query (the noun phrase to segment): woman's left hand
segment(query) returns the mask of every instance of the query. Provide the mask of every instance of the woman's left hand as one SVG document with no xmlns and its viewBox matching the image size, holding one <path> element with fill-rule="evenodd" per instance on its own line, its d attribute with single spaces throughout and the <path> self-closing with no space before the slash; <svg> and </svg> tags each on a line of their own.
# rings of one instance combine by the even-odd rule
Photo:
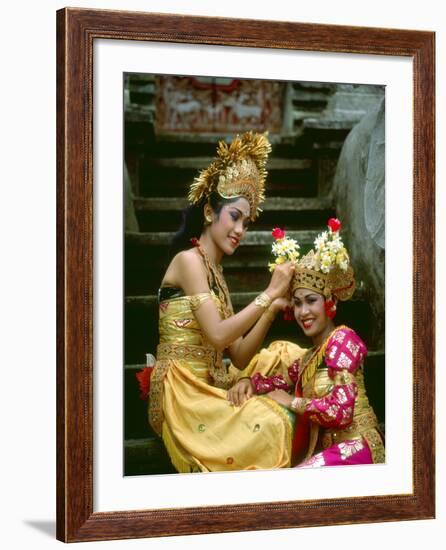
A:
<svg viewBox="0 0 446 550">
<path fill-rule="evenodd" d="M 267 394 L 267 398 L 268 397 L 272 399 L 281 405 L 285 407 L 290 408 L 291 403 L 293 399 L 293 396 L 289 395 L 286 391 L 278 389 L 271 392 Z"/>
<path fill-rule="evenodd" d="M 292 303 L 288 296 L 277 298 L 272 302 L 272 303 L 270 307 L 274 312 L 274 313 L 278 313 L 280 310 L 284 311 L 288 308 L 292 307 Z"/>
</svg>

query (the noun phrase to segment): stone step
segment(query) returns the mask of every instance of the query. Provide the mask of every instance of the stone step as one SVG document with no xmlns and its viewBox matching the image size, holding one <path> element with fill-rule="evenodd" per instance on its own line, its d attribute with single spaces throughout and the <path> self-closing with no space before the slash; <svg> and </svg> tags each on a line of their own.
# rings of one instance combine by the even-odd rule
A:
<svg viewBox="0 0 446 550">
<path fill-rule="evenodd" d="M 177 473 L 171 462 L 163 443 L 162 440 L 154 436 L 154 437 L 134 439 L 126 439 L 124 442 L 124 475 L 130 476 L 135 475 L 166 474 Z"/>
<path fill-rule="evenodd" d="M 180 196 L 186 197 L 190 189 L 190 185 L 198 171 L 192 170 L 189 174 L 185 174 L 180 171 L 177 179 L 175 175 L 165 176 L 159 172 L 144 169 L 141 174 L 140 181 L 140 195 L 147 197 L 155 197 L 164 196 L 168 198 Z M 280 178 L 276 177 L 267 181 L 267 193 L 271 196 L 275 195 L 289 198 L 293 198 L 297 196 L 301 198 L 313 198 L 317 196 L 318 192 L 316 177 L 316 172 L 304 172 L 296 175 L 292 170 L 291 172 L 283 171 Z"/>
<path fill-rule="evenodd" d="M 129 82 L 128 87 L 130 94 L 134 93 L 139 94 L 150 95 L 150 96 L 154 95 L 155 91 L 155 81 L 135 81 L 133 80 Z"/>
<path fill-rule="evenodd" d="M 250 227 L 250 231 L 257 230 L 270 230 L 279 224 L 287 230 L 298 230 L 301 226 L 307 229 L 323 227 L 328 219 L 335 215 L 334 209 L 331 200 L 327 198 L 310 197 L 306 198 L 298 197 L 274 197 L 268 197 L 262 207 L 262 213 Z M 140 232 L 163 232 L 176 231 L 181 223 L 183 209 L 189 204 L 185 197 L 137 197 L 134 201 Z"/>
<path fill-rule="evenodd" d="M 298 89 L 309 90 L 315 90 L 326 93 L 326 94 L 331 95 L 336 88 L 336 84 L 333 84 L 321 82 L 315 82 L 309 81 L 305 82 L 301 81 L 296 81 L 291 83 L 294 90 Z"/>
<path fill-rule="evenodd" d="M 136 232 L 126 232 L 125 235 L 126 246 L 130 245 L 145 246 L 168 246 L 174 236 L 173 232 L 146 233 Z M 271 231 L 248 231 L 239 249 L 248 246 L 271 246 L 274 241 L 271 235 Z M 315 231 L 301 230 L 287 231 L 287 235 L 291 238 L 296 239 L 301 246 L 306 245 L 311 245 L 319 232 Z"/>
<path fill-rule="evenodd" d="M 298 213 L 307 211 L 322 210 L 328 210 L 333 208 L 332 200 L 326 197 L 312 197 L 308 198 L 294 197 L 268 197 L 262 207 L 262 212 L 277 211 L 290 211 Z M 185 208 L 189 205 L 187 198 L 183 197 L 135 197 L 134 202 L 135 208 L 137 212 L 170 211 L 181 210 Z"/>
<path fill-rule="evenodd" d="M 330 95 L 322 91 L 316 92 L 309 91 L 306 89 L 294 89 L 292 101 L 293 101 L 293 104 L 304 102 L 326 104 Z"/>
<path fill-rule="evenodd" d="M 315 117 L 313 118 L 308 118 L 304 120 L 304 127 L 307 129 L 317 130 L 326 132 L 329 131 L 349 131 L 355 126 L 359 119 L 337 119 L 321 117 Z"/>
<path fill-rule="evenodd" d="M 179 143 L 183 144 L 197 144 L 210 146 L 209 147 L 211 151 L 215 151 L 216 146 L 219 141 L 223 141 L 229 144 L 237 133 L 238 132 L 224 133 L 199 132 L 201 133 L 187 133 L 161 134 L 156 136 L 156 142 L 165 146 L 172 145 Z M 269 134 L 268 139 L 273 146 L 278 145 L 293 145 L 295 141 L 288 136 L 280 134 Z"/>
<path fill-rule="evenodd" d="M 182 169 L 193 169 L 200 170 L 209 166 L 213 159 L 212 157 L 181 157 L 183 158 L 177 157 L 173 158 L 169 157 L 163 158 L 152 158 L 151 161 L 152 165 L 156 167 Z M 311 168 L 312 164 L 312 159 L 303 159 L 275 158 L 273 157 L 268 160 L 266 168 L 267 168 L 268 172 L 274 170 L 303 170 Z"/>
<path fill-rule="evenodd" d="M 141 105 L 132 103 L 127 105 L 124 113 L 126 122 L 136 122 L 140 123 L 142 122 L 153 123 L 155 115 L 155 109 L 153 105 Z"/>
</svg>

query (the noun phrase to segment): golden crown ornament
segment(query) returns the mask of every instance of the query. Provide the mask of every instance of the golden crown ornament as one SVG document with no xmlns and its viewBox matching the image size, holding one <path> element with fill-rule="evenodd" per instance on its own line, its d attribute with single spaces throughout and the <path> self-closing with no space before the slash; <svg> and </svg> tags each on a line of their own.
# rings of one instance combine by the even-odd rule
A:
<svg viewBox="0 0 446 550">
<path fill-rule="evenodd" d="M 221 140 L 217 147 L 217 156 L 206 169 L 202 170 L 191 185 L 188 199 L 191 204 L 197 204 L 204 198 L 208 198 L 213 192 L 217 192 L 220 196 L 227 199 L 238 197 L 245 197 L 250 205 L 251 213 L 250 217 L 253 221 L 261 210 L 260 205 L 265 199 L 264 190 L 267 173 L 265 168 L 268 156 L 271 151 L 271 145 L 267 138 L 267 133 L 261 134 L 250 131 L 241 135 L 237 135 L 229 145 Z"/>
<path fill-rule="evenodd" d="M 292 282 L 292 289 L 293 293 L 297 288 L 306 288 L 324 295 L 327 301 L 334 297 L 344 302 L 352 297 L 356 286 L 353 269 L 350 264 L 350 258 L 339 234 L 341 223 L 338 219 L 332 218 L 328 220 L 328 230 L 321 233 L 314 241 L 314 248 L 296 262 L 296 267 Z"/>
</svg>

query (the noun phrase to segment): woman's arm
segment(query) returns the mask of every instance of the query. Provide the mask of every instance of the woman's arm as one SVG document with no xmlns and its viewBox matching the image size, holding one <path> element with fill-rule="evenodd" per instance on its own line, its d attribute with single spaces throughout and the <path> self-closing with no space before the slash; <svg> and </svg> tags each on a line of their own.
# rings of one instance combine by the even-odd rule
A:
<svg viewBox="0 0 446 550">
<path fill-rule="evenodd" d="M 236 314 L 227 319 L 221 319 L 219 312 L 214 302 L 210 299 L 203 302 L 194 313 L 197 320 L 206 338 L 217 350 L 221 351 L 228 347 L 251 328 L 256 321 L 264 314 L 265 308 L 258 306 L 253 302 Z M 175 258 L 169 270 L 169 282 L 181 287 L 186 295 L 192 295 L 210 292 L 204 267 L 201 258 L 191 250 L 180 253 Z M 287 291 L 294 269 L 291 264 L 282 264 L 275 269 L 270 284 L 265 292 L 273 301 Z"/>
<path fill-rule="evenodd" d="M 258 350 L 263 342 L 268 331 L 278 312 L 288 306 L 289 302 L 284 298 L 277 298 L 271 305 L 261 316 L 247 335 L 239 338 L 228 348 L 228 353 L 234 366 L 240 369 L 245 368 L 254 355 Z"/>
<path fill-rule="evenodd" d="M 328 368 L 328 373 L 333 382 L 332 388 L 326 395 L 316 398 L 310 398 L 298 397 L 291 400 L 283 395 L 273 391 L 269 396 L 281 404 L 290 408 L 299 414 L 305 415 L 312 421 L 326 428 L 345 428 L 352 422 L 356 397 L 358 389 L 355 374 L 367 352 L 365 345 L 355 332 L 350 329 L 344 328 L 336 332 L 327 346 L 325 353 L 325 362 Z"/>
<path fill-rule="evenodd" d="M 321 398 L 314 398 L 294 397 L 281 389 L 277 389 L 267 394 L 268 397 L 298 414 L 307 416 L 311 421 L 320 425 L 326 428 L 345 428 L 352 422 L 354 411 L 354 406 L 357 393 L 357 386 L 354 380 L 354 375 L 349 375 L 353 378 L 349 384 L 343 384 L 335 383 L 331 391 Z"/>
<path fill-rule="evenodd" d="M 348 377 L 348 383 L 340 383 L 342 378 L 335 379 L 335 383 L 331 391 L 323 397 L 311 399 L 307 398 L 297 398 L 292 407 L 299 414 L 304 414 L 312 421 L 326 428 L 345 428 L 350 425 L 353 419 L 355 402 L 358 390 L 354 375 L 348 373 L 344 373 Z M 344 374 L 339 374 L 343 378 Z"/>
<path fill-rule="evenodd" d="M 258 372 L 251 377 L 246 377 L 239 380 L 227 393 L 227 399 L 233 404 L 240 407 L 245 401 L 254 395 L 269 394 L 273 393 L 273 398 L 275 396 L 281 398 L 280 404 L 289 407 L 293 398 L 290 394 L 297 380 L 298 365 L 298 361 L 294 361 L 288 369 L 288 376 L 291 381 L 291 385 L 286 381 L 283 375 L 264 376 Z"/>
</svg>

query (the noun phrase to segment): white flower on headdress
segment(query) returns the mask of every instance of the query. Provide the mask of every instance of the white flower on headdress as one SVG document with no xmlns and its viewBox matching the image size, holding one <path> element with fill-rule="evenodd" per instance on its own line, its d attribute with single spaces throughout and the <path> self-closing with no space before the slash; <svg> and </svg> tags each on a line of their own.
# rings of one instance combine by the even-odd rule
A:
<svg viewBox="0 0 446 550">
<path fill-rule="evenodd" d="M 269 271 L 274 271 L 275 267 L 288 261 L 296 263 L 300 255 L 299 250 L 300 247 L 295 239 L 287 238 L 284 230 L 276 228 L 271 232 L 275 240 L 272 246 L 272 253 L 276 258 L 274 263 L 268 263 Z"/>
<path fill-rule="evenodd" d="M 340 224 L 339 220 L 330 220 L 329 221 L 329 230 L 321 233 L 314 241 L 315 251 L 315 257 L 316 269 L 318 269 L 324 273 L 327 273 L 336 266 L 345 271 L 347 270 L 349 262 L 349 258 L 343 243 L 339 234 Z M 332 226 L 337 228 L 335 231 L 330 224 L 331 221 L 336 221 L 336 224 Z"/>
<path fill-rule="evenodd" d="M 315 239 L 314 243 L 316 250 L 320 250 L 324 247 L 328 236 L 328 232 L 327 231 L 324 231 Z"/>
</svg>

